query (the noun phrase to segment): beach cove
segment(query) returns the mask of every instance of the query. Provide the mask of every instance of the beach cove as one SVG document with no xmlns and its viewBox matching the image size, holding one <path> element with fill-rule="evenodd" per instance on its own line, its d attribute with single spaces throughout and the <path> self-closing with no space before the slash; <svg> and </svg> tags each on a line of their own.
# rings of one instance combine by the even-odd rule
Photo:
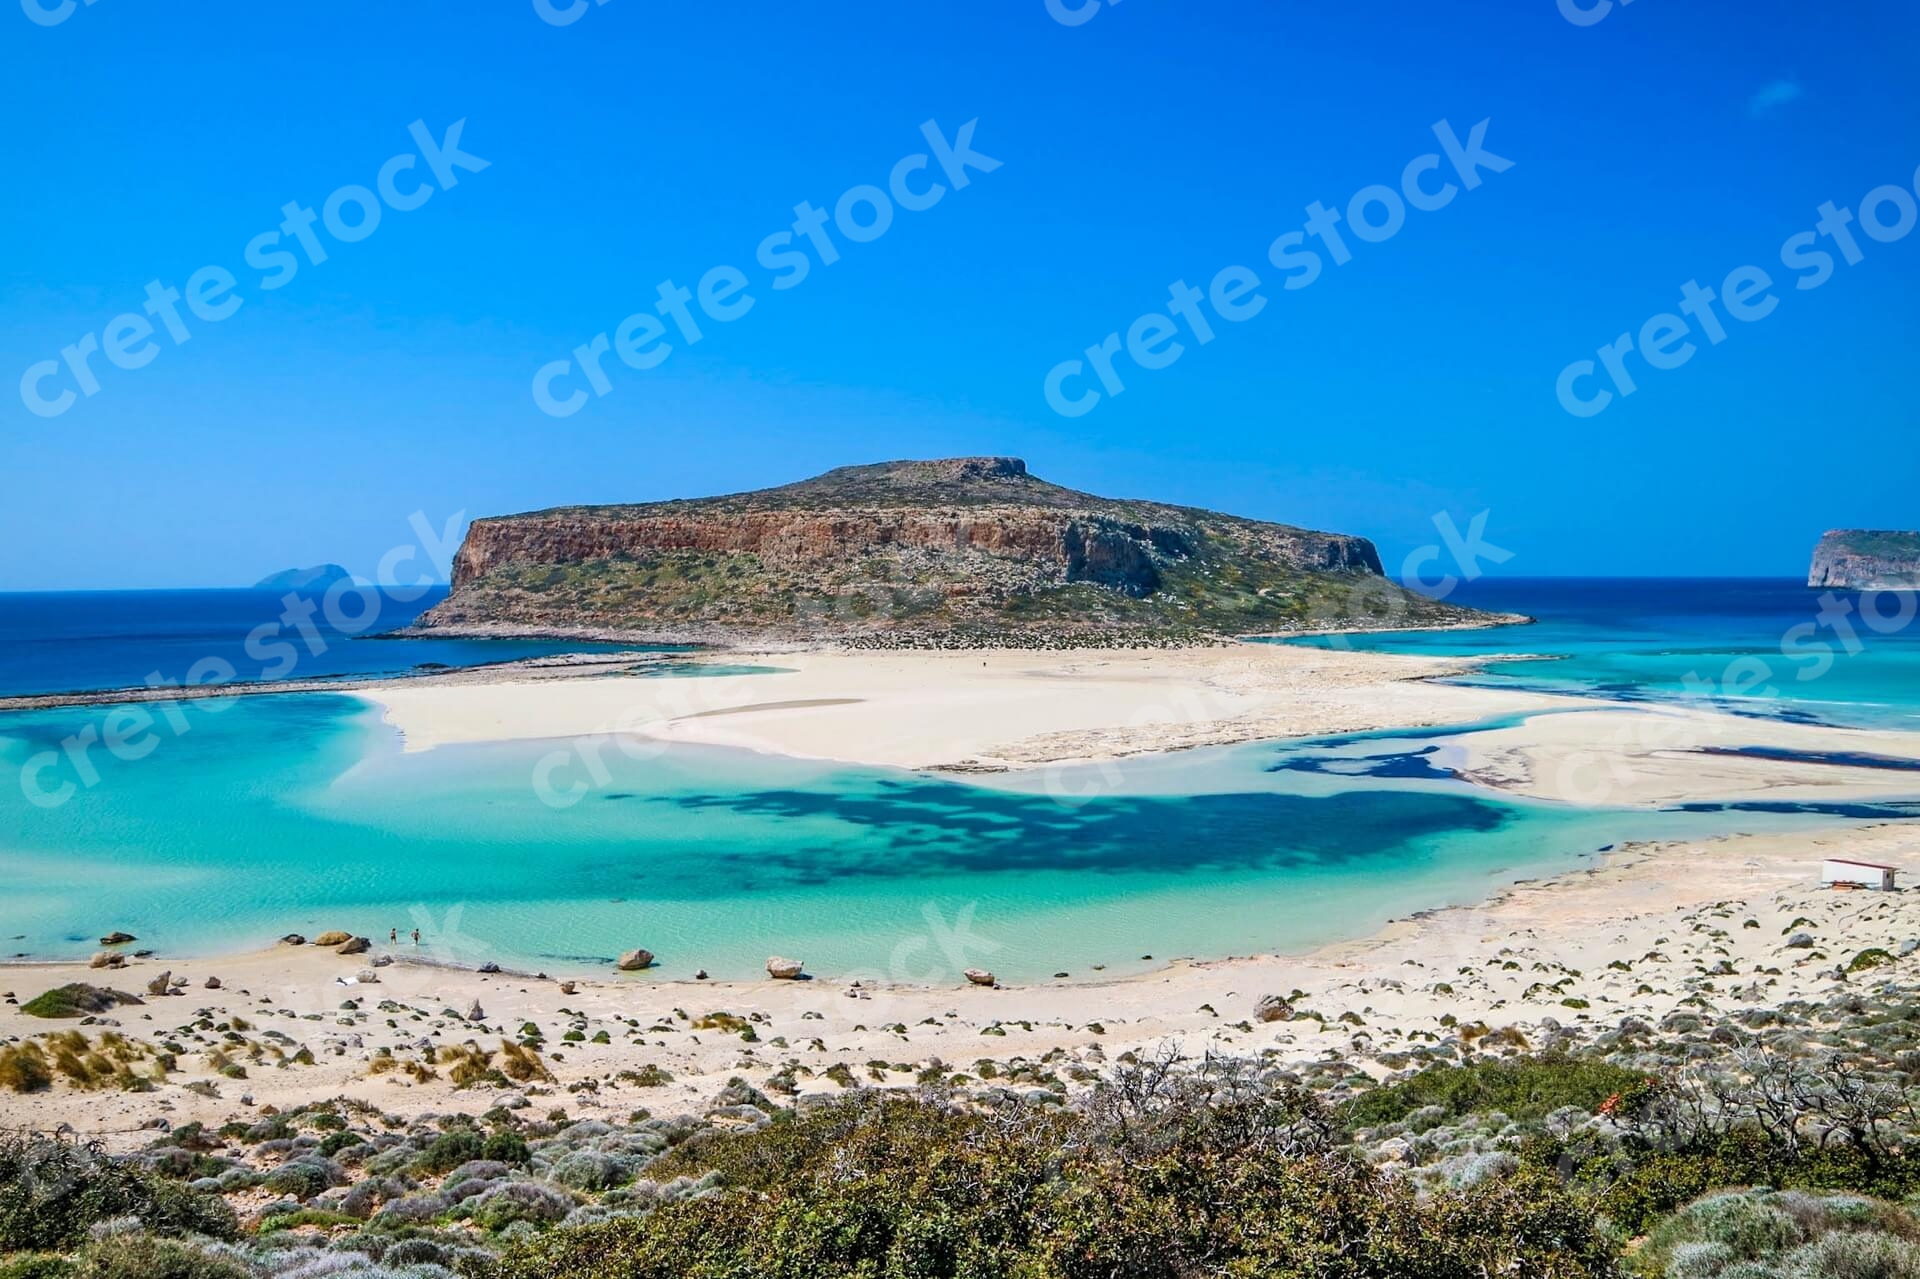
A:
<svg viewBox="0 0 1920 1279">
<path fill-rule="evenodd" d="M 887 652 L 824 648 L 507 664 L 187 706 L 194 728 L 135 761 L 100 756 L 100 779 L 60 805 L 0 804 L 12 883 L 5 929 L 15 1004 L 0 1006 L 0 1035 L 43 1030 L 17 1006 L 42 988 L 79 980 L 138 992 L 161 974 L 213 1017 L 262 1010 L 322 1025 L 280 1029 L 318 1059 L 250 1082 L 256 1099 L 375 1091 L 385 1106 L 445 1104 L 434 1082 L 372 1070 L 375 1060 L 563 1015 L 581 1039 L 554 1067 L 561 1082 L 660 1064 L 690 1096 L 735 1074 L 1030 1053 L 1102 1054 L 1199 1041 L 1394 1071 L 1437 1020 L 1578 1028 L 1672 1011 L 1698 984 L 1623 980 L 1707 907 L 1831 923 L 1817 950 L 1761 962 L 1785 942 L 1771 922 L 1744 932 L 1756 968 L 1815 990 L 1837 960 L 1872 947 L 1894 954 L 1920 921 L 1906 894 L 1837 894 L 1816 883 L 1823 855 L 1920 866 L 1920 742 L 1885 700 L 1838 715 L 1581 685 L 1578 657 L 1524 655 L 1545 627 L 1150 650 Z M 13 769 L 109 711 L 96 705 L 46 705 L 0 718 L 0 756 Z M 729 1036 L 630 1033 L 721 1010 L 801 1053 L 742 1051 Z M 231 1104 L 165 1095 L 119 1099 L 91 1128 Z M 1260 1022 L 1253 1005 L 1298 991 L 1323 1021 Z M 276 941 L 337 931 L 369 939 L 358 955 Z M 166 1000 L 104 1016 L 124 1028 L 171 1014 Z M 134 935 L 108 971 L 87 966 L 111 931 Z M 806 981 L 771 981 L 769 955 L 799 959 Z M 635 947 L 653 952 L 644 972 L 617 973 L 614 960 Z"/>
<path fill-rule="evenodd" d="M 688 660 L 642 673 L 520 679 L 509 669 L 375 685 L 348 693 L 246 697 L 141 760 L 100 759 L 101 780 L 60 806 L 7 803 L 0 816 L 15 872 L 6 936 L 17 959 L 84 958 L 110 930 L 132 932 L 163 959 L 248 952 L 286 933 L 423 934 L 438 961 L 588 977 L 637 946 L 655 953 L 663 979 L 749 979 L 772 953 L 797 955 L 820 977 L 940 983 L 977 964 L 1011 982 L 1149 971 L 1173 958 L 1297 952 L 1365 936 L 1414 911 L 1483 900 L 1514 881 L 1569 873 L 1625 842 L 1817 831 L 1906 816 L 1920 787 L 1920 739 L 1907 734 L 1439 682 L 1472 672 L 1474 661 L 1264 644 L 1167 651 L 930 653 L 798 652 Z M 1 750 L 12 767 L 99 712 L 82 706 L 10 716 Z M 935 963 L 918 956 L 935 924 L 967 916 L 978 951 Z"/>
</svg>

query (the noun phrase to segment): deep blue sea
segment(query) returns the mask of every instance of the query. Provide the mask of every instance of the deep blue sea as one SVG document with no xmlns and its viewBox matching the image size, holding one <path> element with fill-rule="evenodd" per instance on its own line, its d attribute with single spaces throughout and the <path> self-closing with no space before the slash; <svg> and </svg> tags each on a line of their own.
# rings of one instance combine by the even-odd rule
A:
<svg viewBox="0 0 1920 1279">
<path fill-rule="evenodd" d="M 1460 584 L 1449 601 L 1492 611 L 1521 613 L 1536 618 L 1535 624 L 1449 632 L 1398 632 L 1293 641 L 1377 651 L 1464 655 L 1537 654 L 1548 660 L 1496 662 L 1464 682 L 1629 700 L 1708 699 L 1717 709 L 1850 726 L 1920 730 L 1920 597 L 1913 592 L 1821 592 L 1789 579 L 1484 578 Z"/>
<path fill-rule="evenodd" d="M 323 598 L 298 597 L 314 606 L 310 616 L 301 603 L 290 606 L 285 592 L 246 590 L 0 593 L 0 696 L 137 687 L 154 677 L 183 684 L 199 668 L 238 681 L 401 675 L 431 666 L 462 667 L 608 646 L 525 641 L 378 638 L 379 634 L 405 625 L 447 596 L 446 587 L 434 587 L 414 601 L 402 602 L 378 591 L 344 593 L 330 615 Z"/>
<path fill-rule="evenodd" d="M 109 929 L 126 929 L 165 956 L 252 950 L 285 933 L 342 928 L 380 939 L 418 927 L 442 959 L 591 972 L 634 945 L 656 951 L 666 978 L 753 976 L 769 953 L 798 954 L 817 975 L 942 982 L 973 963 L 1015 980 L 1139 971 L 1171 958 L 1285 951 L 1367 933 L 1397 914 L 1484 897 L 1502 884 L 1576 868 L 1620 841 L 1822 826 L 1920 813 L 1903 802 L 1818 812 L 1703 806 L 1668 811 L 1583 809 L 1520 800 L 1468 786 L 1427 761 L 1453 730 L 1385 732 L 1314 743 L 1267 743 L 1141 759 L 1047 784 L 1025 774 L 971 781 L 676 746 L 637 760 L 609 751 L 610 776 L 583 801 L 557 811 L 531 785 L 547 742 L 457 746 L 409 755 L 367 702 L 342 694 L 292 694 L 184 707 L 180 727 L 158 713 L 125 756 L 69 744 L 106 737 L 119 710 L 103 706 L 0 714 L 0 956 L 79 956 Z M 1456 599 L 1540 617 L 1533 627 L 1318 641 L 1414 651 L 1548 654 L 1544 660 L 1503 662 L 1472 680 L 1628 698 L 1687 697 L 1689 671 L 1724 693 L 1728 665 L 1766 665 L 1773 694 L 1745 687 L 1727 702 L 1747 713 L 1913 728 L 1920 700 L 1915 629 L 1861 632 L 1858 653 L 1818 622 L 1818 596 L 1788 582 L 1587 582 L 1507 579 L 1466 584 Z M 270 673 L 246 652 L 248 632 L 280 618 L 281 601 L 247 591 L 0 598 L 0 681 L 11 691 L 137 684 L 153 670 L 176 680 L 207 655 L 226 656 L 242 679 Z M 478 641 L 390 641 L 332 636 L 296 675 L 404 672 L 425 663 L 470 664 L 565 647 Z M 1831 668 L 1811 679 L 1811 644 L 1823 637 L 1836 648 Z M 1809 621 L 1816 627 L 1782 652 L 1782 638 Z"/>
</svg>

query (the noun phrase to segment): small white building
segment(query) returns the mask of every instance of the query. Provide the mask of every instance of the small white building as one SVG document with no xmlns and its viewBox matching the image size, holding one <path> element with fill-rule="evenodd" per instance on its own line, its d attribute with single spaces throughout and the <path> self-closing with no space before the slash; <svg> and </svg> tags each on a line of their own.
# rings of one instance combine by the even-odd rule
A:
<svg viewBox="0 0 1920 1279">
<path fill-rule="evenodd" d="M 1896 868 L 1888 865 L 1835 858 L 1829 858 L 1822 863 L 1822 883 L 1828 885 L 1845 885 L 1890 892 L 1895 889 Z"/>
</svg>

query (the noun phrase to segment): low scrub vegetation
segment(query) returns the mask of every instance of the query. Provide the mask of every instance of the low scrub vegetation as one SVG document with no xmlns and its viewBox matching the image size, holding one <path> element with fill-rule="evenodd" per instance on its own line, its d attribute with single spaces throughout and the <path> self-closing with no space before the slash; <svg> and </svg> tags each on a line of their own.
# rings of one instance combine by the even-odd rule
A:
<svg viewBox="0 0 1920 1279">
<path fill-rule="evenodd" d="M 1897 990 L 1876 995 L 1744 1011 L 1737 1020 L 1678 1014 L 1657 1028 L 1629 1018 L 1575 1048 L 1563 1040 L 1530 1054 L 1515 1035 L 1461 1032 L 1452 1058 L 1375 1085 L 1345 1067 L 1287 1069 L 1268 1059 L 1121 1058 L 1109 1063 L 980 1059 L 962 1073 L 942 1063 L 883 1062 L 823 1073 L 834 1092 L 805 1092 L 810 1072 L 791 1061 L 757 1086 L 738 1078 L 710 1100 L 704 1117 L 613 1116 L 609 1092 L 666 1078 L 611 1079 L 579 1096 L 593 1118 L 569 1117 L 536 1049 L 521 1043 L 445 1045 L 433 1060 L 479 1111 L 403 1119 L 351 1100 L 249 1115 L 215 1130 L 187 1123 L 122 1158 L 46 1137 L 0 1138 L 0 1279 L 562 1279 L 999 1279 L 1486 1279 L 1920 1279 L 1919 1019 Z M 145 1062 L 130 1042 L 60 1032 L 0 1049 L 0 1080 L 107 1078 Z M 913 1091 L 864 1087 L 891 1078 Z"/>
<path fill-rule="evenodd" d="M 1612 1098 L 1646 1086 L 1648 1076 L 1604 1061 L 1552 1055 L 1535 1058 L 1500 1058 L 1459 1066 L 1442 1065 L 1427 1069 L 1402 1083 L 1364 1093 L 1353 1102 L 1348 1114 L 1356 1124 L 1371 1126 L 1398 1121 L 1428 1107 L 1438 1106 L 1451 1118 L 1479 1111 L 1498 1111 L 1516 1120 L 1536 1120 L 1568 1106 L 1596 1112 Z"/>
<path fill-rule="evenodd" d="M 22 1005 L 21 1012 L 29 1016 L 52 1019 L 70 1019 L 108 1012 L 122 1004 L 142 1004 L 142 1000 L 131 994 L 81 983 L 74 983 L 47 991 Z"/>
</svg>

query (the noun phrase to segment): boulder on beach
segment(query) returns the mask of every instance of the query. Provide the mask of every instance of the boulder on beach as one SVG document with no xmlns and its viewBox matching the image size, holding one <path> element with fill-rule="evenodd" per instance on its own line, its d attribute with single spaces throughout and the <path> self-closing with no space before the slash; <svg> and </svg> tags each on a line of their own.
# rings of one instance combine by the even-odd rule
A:
<svg viewBox="0 0 1920 1279">
<path fill-rule="evenodd" d="M 577 993 L 578 989 L 577 983 L 573 981 L 563 981 L 559 985 L 560 994 L 571 996 Z"/>
<path fill-rule="evenodd" d="M 159 996 L 165 996 L 171 992 L 171 975 L 170 971 L 163 971 L 157 976 L 148 982 L 146 987 L 148 995 Z"/>
<path fill-rule="evenodd" d="M 477 971 L 482 974 L 491 975 L 498 974 L 502 971 L 500 966 L 497 962 L 489 961 L 480 965 Z"/>
<path fill-rule="evenodd" d="M 782 980 L 797 980 L 802 976 L 804 967 L 803 961 L 775 956 L 768 959 L 765 967 L 771 978 Z"/>
<path fill-rule="evenodd" d="M 336 953 L 349 956 L 365 953 L 371 949 L 371 940 L 365 937 L 351 937 L 337 947 Z"/>
<path fill-rule="evenodd" d="M 477 998 L 470 1005 L 464 1016 L 466 1021 L 475 1022 L 481 1022 L 485 1020 L 485 1013 Z"/>
<path fill-rule="evenodd" d="M 221 990 L 223 984 L 220 978 L 216 976 L 209 976 L 204 983 L 205 989 L 212 990 Z"/>
<path fill-rule="evenodd" d="M 94 969 L 111 968 L 122 968 L 126 966 L 126 957 L 121 954 L 103 951 L 93 955 L 89 962 L 89 967 Z"/>
<path fill-rule="evenodd" d="M 1262 998 L 1255 1007 L 1255 1020 L 1265 1023 L 1288 1021 L 1294 1017 L 1294 1009 L 1288 1001 L 1278 996 L 1269 995 Z"/>
<path fill-rule="evenodd" d="M 361 984 L 378 984 L 380 980 L 379 975 L 373 969 L 369 968 L 359 971 L 356 975 L 356 981 Z"/>
<path fill-rule="evenodd" d="M 307 940 L 303 935 L 296 933 L 291 933 L 283 936 L 279 942 L 284 945 L 295 946 L 301 946 L 307 944 Z"/>
<path fill-rule="evenodd" d="M 324 932 L 314 939 L 314 944 L 319 946 L 330 947 L 342 945 L 352 940 L 353 934 L 335 929 Z"/>
<path fill-rule="evenodd" d="M 973 985 L 989 987 L 996 985 L 995 975 L 989 971 L 978 969 L 968 968 L 964 973 L 966 980 Z"/>
<path fill-rule="evenodd" d="M 138 940 L 136 936 L 122 931 L 114 931 L 100 938 L 100 946 L 113 946 L 124 945 Z"/>
<path fill-rule="evenodd" d="M 617 962 L 617 968 L 621 971 L 640 971 L 652 967 L 656 961 L 653 953 L 643 948 L 638 948 L 624 953 Z"/>
</svg>

